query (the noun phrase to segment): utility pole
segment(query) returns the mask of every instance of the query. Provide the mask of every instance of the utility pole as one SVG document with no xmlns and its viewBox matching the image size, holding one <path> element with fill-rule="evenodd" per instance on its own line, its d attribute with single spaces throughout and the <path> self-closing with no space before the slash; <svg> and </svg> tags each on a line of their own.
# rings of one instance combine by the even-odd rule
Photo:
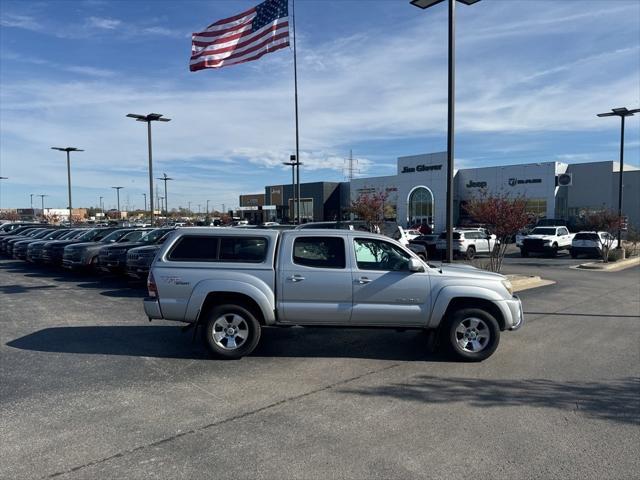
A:
<svg viewBox="0 0 640 480">
<path fill-rule="evenodd" d="M 168 207 L 167 186 L 167 181 L 175 180 L 173 178 L 169 177 L 168 177 L 166 173 L 163 173 L 163 177 L 157 177 L 157 179 L 164 181 L 164 191 L 165 209 L 164 207 L 165 212 L 165 216 L 167 216 L 168 212 Z"/>
</svg>

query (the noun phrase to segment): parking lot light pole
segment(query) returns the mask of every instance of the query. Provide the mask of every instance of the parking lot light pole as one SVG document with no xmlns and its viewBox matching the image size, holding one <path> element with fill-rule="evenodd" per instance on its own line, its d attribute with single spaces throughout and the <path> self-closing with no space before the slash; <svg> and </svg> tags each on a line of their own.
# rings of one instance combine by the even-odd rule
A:
<svg viewBox="0 0 640 480">
<path fill-rule="evenodd" d="M 36 196 L 39 196 L 41 199 L 41 210 L 42 210 L 41 215 L 43 222 L 45 218 L 44 211 L 44 197 L 49 196 L 45 194 L 40 194 Z"/>
<path fill-rule="evenodd" d="M 103 196 L 100 196 L 99 199 L 99 205 L 102 215 L 102 220 L 104 220 L 104 215 Z"/>
<path fill-rule="evenodd" d="M 622 249 L 621 238 L 621 224 L 622 214 L 623 192 L 624 153 L 624 138 L 625 118 L 632 116 L 636 113 L 640 112 L 640 108 L 629 110 L 625 107 L 613 108 L 611 112 L 597 114 L 598 117 L 618 116 L 621 120 L 621 134 L 619 160 L 619 181 L 618 204 L 618 216 L 617 249 Z"/>
<path fill-rule="evenodd" d="M 72 205 L 71 186 L 70 163 L 70 152 L 74 151 L 75 152 L 80 152 L 85 151 L 74 147 L 51 147 L 51 149 L 66 152 L 67 167 L 68 181 L 68 198 L 69 220 L 70 227 L 72 223 Z"/>
<path fill-rule="evenodd" d="M 167 122 L 172 119 L 164 118 L 162 114 L 152 113 L 144 115 L 128 113 L 126 116 L 140 122 L 147 122 L 148 144 L 149 182 L 149 198 L 150 220 L 151 225 L 153 226 L 154 222 L 153 178 L 152 153 L 151 128 L 151 122 L 156 121 Z"/>
<path fill-rule="evenodd" d="M 481 0 L 448 0 L 448 6 L 448 106 L 447 151 L 447 179 L 446 202 L 446 256 L 444 261 L 450 263 L 453 261 L 453 214 L 454 162 L 454 138 L 455 130 L 454 126 L 455 114 L 455 2 L 458 1 L 467 5 L 471 5 Z M 411 4 L 420 8 L 427 9 L 445 0 L 410 0 Z"/>
<path fill-rule="evenodd" d="M 142 193 L 142 194 L 144 198 L 144 210 L 146 213 L 147 209 L 147 195 L 146 193 Z"/>
<path fill-rule="evenodd" d="M 30 195 L 30 207 L 32 211 L 33 209 L 33 198 L 34 194 L 32 192 Z"/>
<path fill-rule="evenodd" d="M 206 200 L 206 217 L 209 218 L 209 206 L 210 200 Z"/>
<path fill-rule="evenodd" d="M 118 218 L 122 220 L 120 208 L 119 193 L 120 189 L 124 188 L 125 187 L 117 186 L 113 186 L 112 188 L 116 190 L 117 194 L 117 202 Z"/>
</svg>

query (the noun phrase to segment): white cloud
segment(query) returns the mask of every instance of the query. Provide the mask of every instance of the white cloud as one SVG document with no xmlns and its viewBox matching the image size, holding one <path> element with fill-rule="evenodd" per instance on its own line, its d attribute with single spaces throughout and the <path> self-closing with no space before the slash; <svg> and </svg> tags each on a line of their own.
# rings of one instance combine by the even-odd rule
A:
<svg viewBox="0 0 640 480">
<path fill-rule="evenodd" d="M 122 21 L 117 19 L 96 17 L 91 16 L 87 20 L 89 27 L 92 27 L 109 30 L 113 30 L 117 28 L 122 25 Z"/>
<path fill-rule="evenodd" d="M 7 13 L 3 13 L 0 17 L 0 26 L 4 27 L 8 27 L 19 28 L 34 31 L 41 31 L 43 28 L 41 24 L 32 16 L 22 15 Z"/>
<path fill-rule="evenodd" d="M 55 170 L 50 167 L 56 157 L 47 148 L 62 141 L 87 149 L 74 160 L 74 184 L 88 188 L 124 184 L 133 193 L 146 190 L 146 140 L 144 126 L 125 118 L 126 113 L 160 112 L 173 119 L 169 124 L 153 124 L 155 170 L 180 178 L 170 186 L 175 201 L 201 201 L 205 196 L 227 204 L 237 203 L 237 195 L 264 185 L 290 181 L 290 168 L 282 165 L 294 151 L 293 88 L 291 56 L 284 51 L 232 69 L 243 73 L 237 76 L 211 70 L 189 75 L 171 70 L 165 82 L 151 81 L 150 77 L 113 80 L 113 72 L 101 66 L 63 66 L 67 71 L 95 77 L 92 81 L 60 81 L 36 78 L 2 85 L 1 98 L 2 157 L 22 160 L 7 162 L 13 181 L 64 186 L 67 178 L 62 161 Z M 446 127 L 446 30 L 444 25 L 423 16 L 396 29 L 369 34 L 363 31 L 320 44 L 302 36 L 299 46 L 300 123 L 301 156 L 304 174 L 342 178 L 349 146 L 373 141 L 409 139 L 427 135 L 443 137 Z M 549 12 L 528 11 L 527 21 L 510 23 L 499 13 L 506 8 L 498 4 L 492 18 L 474 18 L 477 30 L 460 32 L 456 106 L 458 135 L 480 134 L 503 140 L 516 131 L 534 135 L 528 143 L 503 147 L 504 152 L 536 152 L 535 135 L 548 136 L 563 131 L 593 131 L 605 128 L 595 114 L 618 105 L 632 105 L 640 96 L 637 44 L 618 49 L 596 45 L 586 52 L 572 44 L 558 46 L 571 60 L 550 56 L 541 60 L 524 60 L 520 51 L 510 48 L 508 36 L 519 37 L 532 26 L 559 29 L 564 25 L 553 20 L 568 16 L 549 3 Z M 359 155 L 360 175 L 392 174 L 395 155 Z M 115 19 L 94 17 L 101 28 L 126 33 L 132 26 Z M 572 29 L 608 13 L 571 14 Z M 176 36 L 180 32 L 153 26 L 142 28 L 152 35 Z M 489 25 L 496 26 L 497 42 Z M 459 166 L 473 161 L 462 157 Z"/>
</svg>

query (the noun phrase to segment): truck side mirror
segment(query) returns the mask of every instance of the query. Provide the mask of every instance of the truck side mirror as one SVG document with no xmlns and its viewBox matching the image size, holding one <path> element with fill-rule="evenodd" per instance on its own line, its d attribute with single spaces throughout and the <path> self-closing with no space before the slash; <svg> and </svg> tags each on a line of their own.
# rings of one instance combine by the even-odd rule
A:
<svg viewBox="0 0 640 480">
<path fill-rule="evenodd" d="M 421 261 L 415 258 L 410 258 L 408 267 L 410 272 L 424 272 L 424 267 Z"/>
</svg>

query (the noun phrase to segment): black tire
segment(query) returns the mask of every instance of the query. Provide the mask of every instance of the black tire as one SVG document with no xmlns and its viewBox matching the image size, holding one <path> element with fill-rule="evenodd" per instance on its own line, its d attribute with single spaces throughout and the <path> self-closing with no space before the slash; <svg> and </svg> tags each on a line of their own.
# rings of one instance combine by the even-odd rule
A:
<svg viewBox="0 0 640 480">
<path fill-rule="evenodd" d="M 524 248 L 522 248 L 520 249 L 521 257 L 525 258 L 529 256 L 529 251 Z"/>
<path fill-rule="evenodd" d="M 576 259 L 578 256 L 577 252 L 575 252 L 572 250 L 571 249 L 570 254 L 572 259 Z"/>
<path fill-rule="evenodd" d="M 466 251 L 466 253 L 465 255 L 467 260 L 471 260 L 475 257 L 476 251 L 474 246 L 469 246 Z"/>
<path fill-rule="evenodd" d="M 469 362 L 478 362 L 484 360 L 492 355 L 498 346 L 500 338 L 500 330 L 496 319 L 488 312 L 479 308 L 462 308 L 453 312 L 446 321 L 442 333 L 442 344 L 447 348 L 450 355 L 457 360 Z"/>
<path fill-rule="evenodd" d="M 552 257 L 556 257 L 558 253 L 558 246 L 555 242 L 552 246 L 552 248 L 550 254 Z"/>
<path fill-rule="evenodd" d="M 258 321 L 252 313 L 244 307 L 233 304 L 228 304 L 213 307 L 207 315 L 202 324 L 203 341 L 213 356 L 222 359 L 238 359 L 251 353 L 259 343 L 261 332 L 261 327 Z M 236 332 L 229 336 L 220 327 L 225 321 L 232 328 L 236 328 Z M 228 342 L 232 341 L 235 345 L 236 340 L 243 340 L 236 347 L 230 346 Z M 218 340 L 213 336 L 217 333 L 225 335 Z M 235 321 L 239 321 L 239 325 L 231 326 Z"/>
</svg>

